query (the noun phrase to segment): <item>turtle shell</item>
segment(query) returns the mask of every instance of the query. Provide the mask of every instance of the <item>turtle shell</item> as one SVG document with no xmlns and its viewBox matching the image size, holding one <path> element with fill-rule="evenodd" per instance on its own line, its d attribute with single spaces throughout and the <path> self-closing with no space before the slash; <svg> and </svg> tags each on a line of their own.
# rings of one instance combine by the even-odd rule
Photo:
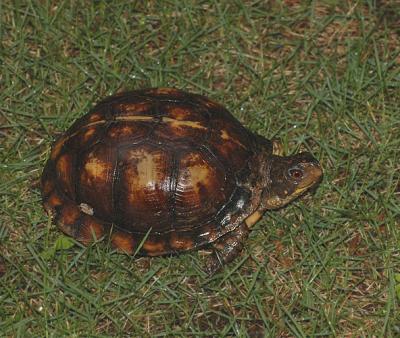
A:
<svg viewBox="0 0 400 338">
<path fill-rule="evenodd" d="M 211 242 L 231 231 L 256 210 L 260 202 L 261 188 L 262 157 L 272 153 L 272 143 L 248 131 L 222 106 L 202 96 L 168 88 L 158 88 L 121 93 L 107 98 L 95 106 L 89 113 L 78 120 L 55 142 L 42 176 L 42 192 L 44 206 L 55 218 L 62 231 L 85 243 L 110 232 L 113 246 L 130 253 L 136 252 L 139 245 L 141 254 L 159 255 L 193 249 Z"/>
</svg>

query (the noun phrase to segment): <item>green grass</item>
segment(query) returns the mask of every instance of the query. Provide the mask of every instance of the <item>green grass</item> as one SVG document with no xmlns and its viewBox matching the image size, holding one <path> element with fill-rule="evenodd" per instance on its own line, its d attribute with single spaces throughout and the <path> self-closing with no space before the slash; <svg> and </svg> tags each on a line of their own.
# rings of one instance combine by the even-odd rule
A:
<svg viewBox="0 0 400 338">
<path fill-rule="evenodd" d="M 274 337 L 337 336 L 399 336 L 400 318 L 396 293 L 400 270 L 400 173 L 399 169 L 400 129 L 400 5 L 393 1 L 180 1 L 84 1 L 20 1 L 0 1 L 0 249 L 5 272 L 0 279 L 0 336 L 42 337 L 81 336 L 208 336 Z M 320 159 L 325 171 L 324 181 L 315 192 L 279 211 L 269 213 L 255 226 L 242 256 L 211 280 L 201 270 L 204 253 L 196 252 L 177 257 L 137 259 L 114 253 L 103 243 L 86 248 L 77 244 L 65 250 L 53 250 L 60 233 L 43 212 L 38 187 L 39 178 L 53 139 L 102 97 L 117 91 L 150 86 L 171 86 L 205 94 L 225 104 L 247 127 L 267 137 L 280 137 L 288 154 L 307 148 Z"/>
</svg>

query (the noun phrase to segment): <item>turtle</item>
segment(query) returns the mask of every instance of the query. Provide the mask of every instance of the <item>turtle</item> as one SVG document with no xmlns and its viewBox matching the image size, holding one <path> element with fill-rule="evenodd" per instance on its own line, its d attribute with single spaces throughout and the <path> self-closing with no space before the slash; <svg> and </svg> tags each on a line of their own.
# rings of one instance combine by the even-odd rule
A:
<svg viewBox="0 0 400 338">
<path fill-rule="evenodd" d="M 212 275 L 239 255 L 252 227 L 263 215 L 266 210 L 281 208 L 320 182 L 323 174 L 320 164 L 308 151 L 284 157 L 281 144 L 277 139 L 269 140 L 247 129 L 222 105 L 204 96 L 173 88 L 148 88 L 118 93 L 103 99 L 56 140 L 43 170 L 41 181 L 43 207 L 63 232 L 86 245 L 106 237 L 117 251 L 140 256 L 172 255 L 202 248 L 212 248 L 204 269 Z"/>
</svg>

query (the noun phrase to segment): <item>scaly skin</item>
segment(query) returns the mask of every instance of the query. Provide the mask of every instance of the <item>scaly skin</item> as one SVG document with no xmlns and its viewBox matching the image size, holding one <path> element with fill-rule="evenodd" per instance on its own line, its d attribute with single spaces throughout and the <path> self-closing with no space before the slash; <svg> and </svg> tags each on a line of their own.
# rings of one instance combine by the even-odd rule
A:
<svg viewBox="0 0 400 338">
<path fill-rule="evenodd" d="M 239 255 L 249 234 L 249 226 L 251 226 L 260 219 L 263 213 L 269 209 L 276 209 L 282 207 L 319 183 L 322 177 L 322 170 L 318 162 L 308 153 L 301 153 L 286 157 L 272 156 L 269 166 L 269 175 L 268 180 L 269 184 L 264 188 L 263 200 L 260 205 L 259 209 L 254 212 L 247 220 L 234 230 L 215 241 L 212 245 L 214 251 L 207 263 L 206 270 L 209 275 L 212 275 L 219 271 L 223 265 L 232 261 Z"/>
<path fill-rule="evenodd" d="M 211 255 L 208 259 L 206 263 L 206 271 L 208 275 L 212 276 L 221 269 L 224 265 L 229 263 L 235 259 L 241 252 L 243 248 L 245 240 L 247 239 L 249 234 L 249 230 L 246 224 L 242 222 L 242 224 L 231 232 L 220 238 L 212 243 L 213 251 Z"/>
</svg>

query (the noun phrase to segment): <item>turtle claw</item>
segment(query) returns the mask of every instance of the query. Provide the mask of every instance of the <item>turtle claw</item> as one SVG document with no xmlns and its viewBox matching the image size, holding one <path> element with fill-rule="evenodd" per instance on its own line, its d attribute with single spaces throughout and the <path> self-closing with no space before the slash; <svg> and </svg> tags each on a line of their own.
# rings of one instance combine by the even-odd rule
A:
<svg viewBox="0 0 400 338">
<path fill-rule="evenodd" d="M 206 263 L 206 272 L 210 277 L 217 273 L 225 264 L 229 263 L 239 256 L 242 250 L 244 240 L 248 237 L 249 231 L 245 223 L 242 223 L 241 225 L 232 231 L 223 236 L 212 243 L 213 252 L 207 260 Z"/>
<path fill-rule="evenodd" d="M 212 277 L 223 268 L 223 263 L 216 252 L 214 251 L 206 261 L 206 263 L 204 269 L 203 269 L 205 273 L 206 273 L 208 277 Z"/>
<path fill-rule="evenodd" d="M 279 140 L 275 138 L 272 139 L 273 149 L 273 155 L 282 156 L 284 155 L 284 151 L 283 146 L 280 140 Z"/>
</svg>

